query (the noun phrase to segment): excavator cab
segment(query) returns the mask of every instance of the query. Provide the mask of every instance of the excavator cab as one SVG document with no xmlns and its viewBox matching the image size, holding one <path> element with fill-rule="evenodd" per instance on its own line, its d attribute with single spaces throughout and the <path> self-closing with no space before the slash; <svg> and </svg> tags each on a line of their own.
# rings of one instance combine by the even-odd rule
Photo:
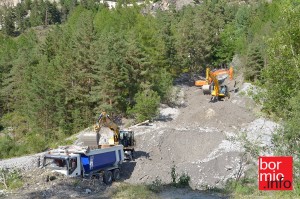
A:
<svg viewBox="0 0 300 199">
<path fill-rule="evenodd" d="M 229 100 L 230 96 L 230 95 L 228 87 L 225 83 L 224 85 L 224 79 L 219 79 L 221 80 L 216 79 L 212 74 L 210 76 L 212 77 L 213 81 L 209 88 L 210 92 L 212 97 L 211 96 L 211 101 L 215 101 L 220 100 L 223 98 L 227 97 Z"/>
<path fill-rule="evenodd" d="M 106 112 L 102 112 L 99 116 L 96 125 L 94 126 L 94 130 L 98 133 L 100 130 L 102 126 L 108 127 L 108 128 L 114 132 L 114 137 L 112 141 L 112 144 L 119 145 L 117 144 L 123 145 L 124 152 L 125 156 L 125 160 L 126 159 L 132 160 L 133 158 L 134 147 L 135 143 L 134 142 L 134 132 L 129 130 L 120 130 L 119 126 L 115 123 L 113 121 L 110 117 Z"/>
<path fill-rule="evenodd" d="M 119 144 L 123 145 L 124 147 L 124 149 L 125 159 L 129 160 L 133 160 L 134 147 L 135 143 L 134 138 L 134 132 L 129 130 L 120 130 L 119 135 Z"/>
<path fill-rule="evenodd" d="M 134 135 L 133 131 L 131 131 L 121 130 L 120 133 L 119 144 L 121 144 L 125 147 L 135 146 L 134 145 Z"/>
<path fill-rule="evenodd" d="M 228 90 L 227 86 L 226 85 L 222 85 L 221 87 L 220 85 L 220 90 L 219 97 L 221 94 L 221 96 L 225 95 L 223 96 L 227 96 Z"/>
</svg>

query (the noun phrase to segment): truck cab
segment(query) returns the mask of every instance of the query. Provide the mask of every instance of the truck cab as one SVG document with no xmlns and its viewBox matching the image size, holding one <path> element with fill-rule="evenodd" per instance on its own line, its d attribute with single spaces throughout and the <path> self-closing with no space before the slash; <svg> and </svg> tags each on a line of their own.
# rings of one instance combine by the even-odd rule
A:
<svg viewBox="0 0 300 199">
<path fill-rule="evenodd" d="M 44 157 L 43 163 L 44 167 L 52 170 L 56 172 L 61 173 L 67 176 L 73 177 L 81 175 L 81 171 L 80 156 L 79 154 L 74 154 L 66 156 L 66 155 L 57 156 L 57 155 L 46 154 Z"/>
</svg>

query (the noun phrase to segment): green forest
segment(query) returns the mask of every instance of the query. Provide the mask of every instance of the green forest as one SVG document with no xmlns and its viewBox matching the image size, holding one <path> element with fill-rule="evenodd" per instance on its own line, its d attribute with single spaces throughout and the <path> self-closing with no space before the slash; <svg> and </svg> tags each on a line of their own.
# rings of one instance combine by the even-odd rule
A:
<svg viewBox="0 0 300 199">
<path fill-rule="evenodd" d="M 300 80 L 300 0 L 246 1 L 207 0 L 198 1 L 177 11 L 174 5 L 167 11 L 150 12 L 149 5 L 137 5 L 129 6 L 123 1 L 118 3 L 116 9 L 108 9 L 107 5 L 99 4 L 99 0 L 62 0 L 58 3 L 41 0 L 26 0 L 14 7 L 4 6 L 0 8 L 0 127 L 0 159 L 41 151 L 93 124 L 100 111 L 106 111 L 114 115 L 133 118 L 138 122 L 151 118 L 156 115 L 159 103 L 170 103 L 170 94 L 174 78 L 183 73 L 200 73 L 208 65 L 214 66 L 227 65 L 236 57 L 241 61 L 241 65 L 234 67 L 243 74 L 246 80 L 260 87 L 262 91 L 254 97 L 263 107 L 263 112 L 275 120 L 282 121 L 284 126 L 274 137 L 276 153 L 282 155 L 292 155 L 299 161 L 300 147 Z"/>
</svg>

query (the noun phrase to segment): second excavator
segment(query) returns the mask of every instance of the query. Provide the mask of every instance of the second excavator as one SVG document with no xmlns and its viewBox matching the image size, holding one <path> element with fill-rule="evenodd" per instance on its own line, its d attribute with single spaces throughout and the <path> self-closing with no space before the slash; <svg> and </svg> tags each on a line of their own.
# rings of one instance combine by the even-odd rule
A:
<svg viewBox="0 0 300 199">
<path fill-rule="evenodd" d="M 215 71 L 210 71 L 210 69 L 208 67 L 207 70 L 208 78 L 211 82 L 210 84 L 204 85 L 202 87 L 204 95 L 205 94 L 211 94 L 211 101 L 221 100 L 223 98 L 228 98 L 229 100 L 230 96 L 229 89 L 226 81 L 228 80 L 227 77 L 230 76 L 230 80 L 232 80 L 232 76 L 233 72 L 232 68 L 226 71 L 227 70 L 221 71 L 220 70 L 216 73 Z"/>
</svg>

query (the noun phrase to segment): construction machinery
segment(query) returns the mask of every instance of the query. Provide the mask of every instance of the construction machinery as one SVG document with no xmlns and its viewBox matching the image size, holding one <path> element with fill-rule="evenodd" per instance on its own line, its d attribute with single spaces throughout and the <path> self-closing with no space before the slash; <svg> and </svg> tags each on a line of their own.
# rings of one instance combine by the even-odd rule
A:
<svg viewBox="0 0 300 199">
<path fill-rule="evenodd" d="M 204 80 L 199 80 L 195 81 L 195 86 L 202 87 L 202 86 L 210 84 L 211 81 L 209 77 L 210 68 L 208 66 L 206 69 L 206 79 Z"/>
<path fill-rule="evenodd" d="M 213 81 L 211 75 L 210 77 L 210 72 L 212 72 L 217 78 L 221 78 L 229 76 L 229 79 L 232 80 L 233 78 L 233 68 L 231 65 L 229 69 L 223 69 L 211 70 L 208 66 L 206 69 L 206 79 L 204 80 L 199 80 L 195 81 L 195 86 L 202 87 L 205 85 L 210 85 Z"/>
<path fill-rule="evenodd" d="M 42 168 L 46 168 L 58 173 L 71 177 L 75 177 L 79 176 L 87 178 L 91 178 L 95 177 L 97 178 L 102 176 L 104 183 L 110 185 L 112 181 L 116 181 L 120 179 L 120 167 L 124 160 L 124 153 L 122 145 L 118 145 L 107 148 L 99 149 L 89 149 L 89 147 L 72 146 L 68 146 L 60 147 L 57 149 L 51 150 L 44 155 Z"/>
<path fill-rule="evenodd" d="M 203 85 L 202 89 L 204 94 L 211 94 L 212 98 L 211 97 L 211 101 L 219 100 L 226 97 L 229 98 L 230 98 L 229 90 L 228 87 L 225 82 L 228 76 L 227 72 L 226 71 L 217 73 L 208 70 L 208 75 L 212 82 L 211 84 L 207 85 Z"/>
<path fill-rule="evenodd" d="M 134 147 L 135 143 L 134 136 L 134 132 L 130 130 L 120 130 L 119 126 L 115 123 L 114 123 L 110 117 L 106 112 L 102 112 L 99 116 L 95 125 L 94 124 L 94 129 L 98 135 L 99 131 L 100 132 L 102 126 L 108 127 L 108 128 L 114 132 L 113 140 L 109 140 L 109 144 L 112 145 L 116 145 L 120 144 L 124 146 L 125 158 L 126 159 L 132 160 L 133 159 Z"/>
<path fill-rule="evenodd" d="M 94 129 L 98 134 L 100 131 L 102 126 L 103 126 L 107 127 L 114 132 L 113 143 L 110 139 L 110 143 L 113 144 L 118 144 L 119 140 L 120 131 L 118 125 L 112 121 L 108 114 L 106 112 L 102 112 L 99 116 L 95 125 L 94 124 Z"/>
</svg>

